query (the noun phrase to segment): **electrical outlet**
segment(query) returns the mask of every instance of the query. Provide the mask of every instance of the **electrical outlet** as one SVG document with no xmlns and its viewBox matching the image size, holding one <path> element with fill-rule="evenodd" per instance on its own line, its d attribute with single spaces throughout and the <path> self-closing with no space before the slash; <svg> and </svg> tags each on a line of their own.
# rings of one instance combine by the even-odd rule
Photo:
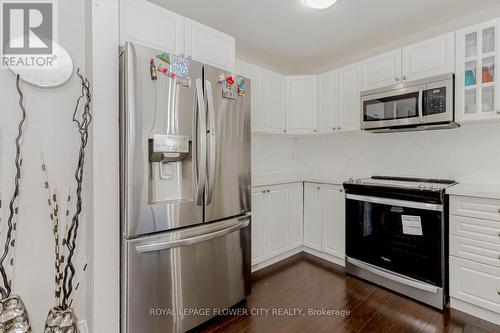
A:
<svg viewBox="0 0 500 333">
<path fill-rule="evenodd" d="M 88 333 L 88 329 L 86 320 L 83 320 L 79 321 L 78 325 L 79 331 L 79 333 Z"/>
</svg>

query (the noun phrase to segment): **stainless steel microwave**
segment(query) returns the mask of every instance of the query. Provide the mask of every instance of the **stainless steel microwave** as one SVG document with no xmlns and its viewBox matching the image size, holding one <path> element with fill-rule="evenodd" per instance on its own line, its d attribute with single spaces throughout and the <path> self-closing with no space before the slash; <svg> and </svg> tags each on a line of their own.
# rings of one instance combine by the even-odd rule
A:
<svg viewBox="0 0 500 333">
<path fill-rule="evenodd" d="M 422 130 L 459 127 L 454 118 L 454 74 L 448 74 L 411 82 L 405 82 L 382 88 L 361 92 L 361 129 L 377 132 Z"/>
</svg>

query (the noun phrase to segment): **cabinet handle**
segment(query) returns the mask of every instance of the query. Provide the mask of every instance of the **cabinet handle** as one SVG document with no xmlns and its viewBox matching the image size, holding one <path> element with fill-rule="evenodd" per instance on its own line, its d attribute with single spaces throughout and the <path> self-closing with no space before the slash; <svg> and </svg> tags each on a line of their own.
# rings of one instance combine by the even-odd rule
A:
<svg viewBox="0 0 500 333">
<path fill-rule="evenodd" d="M 500 213 L 500 208 L 497 209 L 498 213 Z"/>
<path fill-rule="evenodd" d="M 395 81 L 400 81 L 400 78 L 399 77 L 395 77 Z"/>
<path fill-rule="evenodd" d="M 317 190 L 320 190 L 320 187 L 318 185 Z"/>
<path fill-rule="evenodd" d="M 314 129 L 313 132 L 316 133 L 317 131 L 317 129 Z"/>
<path fill-rule="evenodd" d="M 500 295 L 500 289 L 498 290 L 497 291 L 498 295 Z"/>
<path fill-rule="evenodd" d="M 500 109 L 495 111 L 497 112 L 495 113 L 500 114 Z"/>
<path fill-rule="evenodd" d="M 341 188 L 340 187 L 339 192 L 343 192 L 344 190 L 345 189 Z"/>
<path fill-rule="evenodd" d="M 340 130 L 341 130 L 341 126 L 338 126 L 337 129 Z"/>
<path fill-rule="evenodd" d="M 269 193 L 270 191 L 270 189 L 267 189 L 266 192 Z"/>
<path fill-rule="evenodd" d="M 500 255 L 499 255 L 497 257 L 500 261 Z"/>
<path fill-rule="evenodd" d="M 284 128 L 283 133 L 287 133 L 287 130 L 285 129 Z"/>
<path fill-rule="evenodd" d="M 262 193 L 266 193 L 266 190 L 262 190 Z"/>
<path fill-rule="evenodd" d="M 405 80 L 407 79 L 407 76 L 402 76 L 402 79 Z"/>
</svg>

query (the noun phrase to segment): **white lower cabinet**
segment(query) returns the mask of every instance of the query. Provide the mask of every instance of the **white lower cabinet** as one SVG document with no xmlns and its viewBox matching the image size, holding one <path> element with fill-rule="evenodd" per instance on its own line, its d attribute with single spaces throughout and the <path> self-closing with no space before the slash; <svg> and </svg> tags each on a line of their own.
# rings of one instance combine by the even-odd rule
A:
<svg viewBox="0 0 500 333">
<path fill-rule="evenodd" d="M 321 184 L 315 183 L 305 183 L 304 188 L 304 246 L 323 253 L 343 259 L 345 254 L 345 199 L 342 185 Z"/>
<path fill-rule="evenodd" d="M 303 237 L 302 233 L 303 227 L 303 186 L 302 182 L 268 186 L 257 187 L 253 188 L 252 195 L 252 267 L 274 257 L 281 255 L 302 245 L 303 241 Z"/>
<path fill-rule="evenodd" d="M 500 201 L 493 199 L 452 195 L 450 199 L 450 217 L 449 276 L 450 302 L 452 307 L 500 325 Z"/>
</svg>

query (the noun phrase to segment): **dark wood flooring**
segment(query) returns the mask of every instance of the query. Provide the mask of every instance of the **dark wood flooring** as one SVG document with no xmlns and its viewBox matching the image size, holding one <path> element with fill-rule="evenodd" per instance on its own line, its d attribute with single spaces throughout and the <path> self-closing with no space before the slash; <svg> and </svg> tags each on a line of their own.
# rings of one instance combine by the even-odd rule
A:
<svg viewBox="0 0 500 333">
<path fill-rule="evenodd" d="M 254 332 L 258 333 L 277 332 L 312 332 L 316 333 L 329 332 L 388 332 L 465 333 L 500 332 L 500 327 L 455 310 L 439 311 L 410 299 L 344 273 L 341 267 L 302 253 L 254 274 L 252 294 L 245 303 L 239 305 L 240 315 L 219 316 L 197 329 L 196 332 Z M 350 315 L 308 315 L 309 309 L 317 309 L 350 310 Z M 271 309 L 290 309 L 288 313 L 281 315 L 273 314 Z M 269 309 L 269 313 L 254 314 L 260 309 Z M 302 314 L 292 314 L 293 309 L 302 309 Z"/>
</svg>

